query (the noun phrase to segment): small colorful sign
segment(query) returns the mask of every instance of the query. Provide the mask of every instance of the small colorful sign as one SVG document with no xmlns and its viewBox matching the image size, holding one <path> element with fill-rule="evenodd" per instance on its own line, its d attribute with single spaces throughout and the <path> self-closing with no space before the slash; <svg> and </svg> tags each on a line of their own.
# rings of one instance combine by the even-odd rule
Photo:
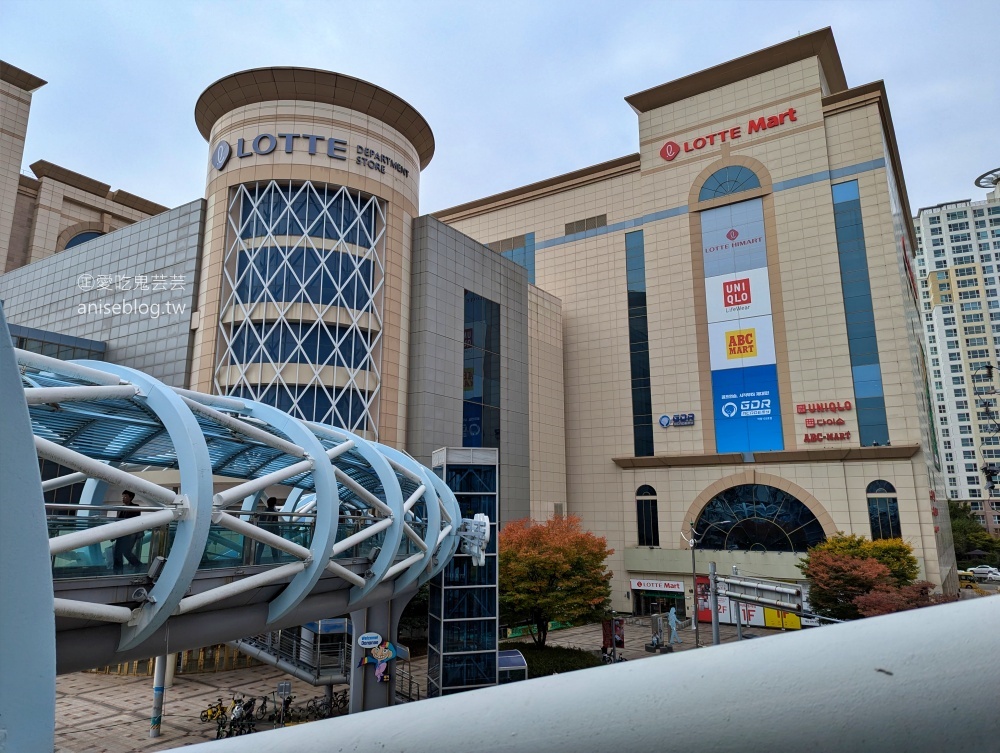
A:
<svg viewBox="0 0 1000 753">
<path fill-rule="evenodd" d="M 379 645 L 383 640 L 382 636 L 375 632 L 367 632 L 358 637 L 358 646 L 364 649 L 372 649 Z"/>
</svg>

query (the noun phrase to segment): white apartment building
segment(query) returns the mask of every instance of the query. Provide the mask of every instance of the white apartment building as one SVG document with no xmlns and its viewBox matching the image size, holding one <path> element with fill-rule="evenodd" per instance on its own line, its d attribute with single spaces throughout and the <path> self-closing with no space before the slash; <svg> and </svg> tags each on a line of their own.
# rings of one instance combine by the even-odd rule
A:
<svg viewBox="0 0 1000 753">
<path fill-rule="evenodd" d="M 917 260 L 926 349 L 929 362 L 928 385 L 935 417 L 937 449 L 949 499 L 968 502 L 977 518 L 993 535 L 1000 535 L 1000 488 L 989 489 L 981 467 L 986 463 L 1000 465 L 1000 412 L 997 407 L 1000 372 L 992 371 L 1000 359 L 1000 189 L 994 188 L 985 201 L 958 201 L 920 209 L 914 223 L 918 241 Z"/>
</svg>

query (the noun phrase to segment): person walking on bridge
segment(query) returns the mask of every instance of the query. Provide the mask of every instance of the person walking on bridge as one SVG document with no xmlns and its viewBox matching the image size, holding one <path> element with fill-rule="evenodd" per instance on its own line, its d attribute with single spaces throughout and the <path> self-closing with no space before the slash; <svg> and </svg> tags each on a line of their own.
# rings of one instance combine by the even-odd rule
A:
<svg viewBox="0 0 1000 753">
<path fill-rule="evenodd" d="M 124 561 L 127 560 L 130 566 L 137 569 L 141 568 L 143 563 L 135 554 L 133 550 L 141 535 L 141 531 L 122 536 L 114 540 L 113 561 L 113 569 L 115 574 L 122 574 Z M 135 494 L 129 490 L 123 490 L 121 497 L 121 504 L 126 507 L 137 508 L 134 502 Z M 116 515 L 119 520 L 135 517 L 142 513 L 139 509 L 119 510 Z"/>
<path fill-rule="evenodd" d="M 267 499 L 266 504 L 266 510 L 260 513 L 258 519 L 258 526 L 263 530 L 276 535 L 280 535 L 280 528 L 278 511 L 276 510 L 277 498 L 272 496 Z M 274 563 L 280 562 L 281 550 L 257 541 L 254 564 L 258 565 L 262 563 L 265 545 L 270 550 L 271 562 Z"/>
</svg>

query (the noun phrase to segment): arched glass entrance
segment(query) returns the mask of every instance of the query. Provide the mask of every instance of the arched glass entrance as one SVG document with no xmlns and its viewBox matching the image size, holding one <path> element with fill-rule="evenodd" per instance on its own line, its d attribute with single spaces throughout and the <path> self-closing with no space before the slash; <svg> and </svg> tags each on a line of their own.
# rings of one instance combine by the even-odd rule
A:
<svg viewBox="0 0 1000 753">
<path fill-rule="evenodd" d="M 718 494 L 703 508 L 695 527 L 703 535 L 698 545 L 701 549 L 784 552 L 804 552 L 810 547 L 825 541 L 826 537 L 821 525 L 813 514 L 804 504 L 787 492 L 772 486 L 760 484 L 746 484 L 732 487 Z"/>
</svg>

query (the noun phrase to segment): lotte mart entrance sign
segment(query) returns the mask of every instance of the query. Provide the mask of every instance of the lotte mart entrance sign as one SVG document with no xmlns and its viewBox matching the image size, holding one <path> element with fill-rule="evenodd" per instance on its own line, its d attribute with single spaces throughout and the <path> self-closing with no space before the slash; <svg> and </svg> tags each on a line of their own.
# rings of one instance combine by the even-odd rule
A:
<svg viewBox="0 0 1000 753">
<path fill-rule="evenodd" d="M 759 198 L 701 212 L 702 238 L 716 441 L 716 451 L 720 453 L 783 450 L 783 443 L 762 203 Z"/>
</svg>

